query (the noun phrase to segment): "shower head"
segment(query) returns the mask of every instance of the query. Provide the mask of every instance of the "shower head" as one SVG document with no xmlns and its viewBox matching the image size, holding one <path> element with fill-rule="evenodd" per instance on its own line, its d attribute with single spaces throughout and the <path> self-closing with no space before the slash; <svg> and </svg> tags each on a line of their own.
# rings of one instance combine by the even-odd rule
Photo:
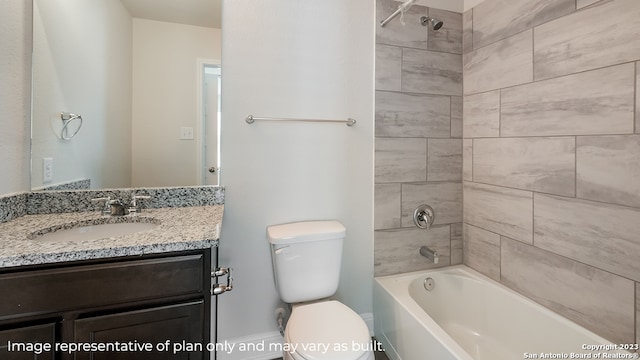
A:
<svg viewBox="0 0 640 360">
<path fill-rule="evenodd" d="M 426 26 L 430 24 L 433 30 L 438 30 L 444 25 L 443 21 L 428 17 L 424 16 L 420 18 L 422 26 Z"/>
</svg>

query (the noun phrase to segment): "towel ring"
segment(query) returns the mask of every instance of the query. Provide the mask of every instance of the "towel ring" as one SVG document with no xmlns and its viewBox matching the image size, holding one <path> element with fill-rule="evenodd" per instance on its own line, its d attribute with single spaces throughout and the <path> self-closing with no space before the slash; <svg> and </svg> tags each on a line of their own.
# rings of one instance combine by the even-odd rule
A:
<svg viewBox="0 0 640 360">
<path fill-rule="evenodd" d="M 60 114 L 63 125 L 60 134 L 61 140 L 69 140 L 73 138 L 79 131 L 82 126 L 83 122 L 82 116 L 73 113 L 63 112 Z M 69 136 L 68 134 L 69 132 L 68 128 L 69 124 L 79 119 L 80 123 L 73 134 Z"/>
</svg>

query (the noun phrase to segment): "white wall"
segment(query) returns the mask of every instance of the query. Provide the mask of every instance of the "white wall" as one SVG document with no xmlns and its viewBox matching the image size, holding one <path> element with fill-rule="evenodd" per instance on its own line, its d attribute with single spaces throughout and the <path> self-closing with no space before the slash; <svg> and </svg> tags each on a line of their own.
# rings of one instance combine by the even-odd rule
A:
<svg viewBox="0 0 640 360">
<path fill-rule="evenodd" d="M 31 38 L 32 34 L 31 15 L 32 9 L 30 1 L 0 0 L 0 139 L 0 195 L 30 190 L 29 179 L 30 149 L 29 145 L 30 133 L 30 93 L 31 71 Z"/>
<path fill-rule="evenodd" d="M 132 186 L 169 186 L 192 185 L 197 184 L 197 140 L 179 140 L 179 131 L 181 127 L 193 127 L 195 132 L 197 128 L 197 58 L 217 60 L 221 59 L 221 30 L 217 29 L 163 22 L 134 18 L 133 25 L 133 112 Z"/>
<path fill-rule="evenodd" d="M 54 166 L 53 181 L 44 185 L 85 178 L 91 179 L 94 187 L 121 187 L 130 185 L 131 109 L 131 39 L 132 27 L 130 15 L 120 2 L 109 0 L 62 0 L 54 1 L 34 1 L 33 106 L 33 152 L 32 187 L 43 186 L 42 169 L 42 157 L 52 157 Z M 61 125 L 60 115 L 62 111 L 80 114 L 84 120 L 81 130 L 72 140 L 65 141 L 58 138 Z"/>
<path fill-rule="evenodd" d="M 235 267 L 235 290 L 220 297 L 219 340 L 232 339 L 276 330 L 274 311 L 279 302 L 273 280 L 269 245 L 265 234 L 267 225 L 313 219 L 336 219 L 345 224 L 348 233 L 345 242 L 341 285 L 336 296 L 360 314 L 372 312 L 373 227 L 374 11 L 374 2 L 368 0 L 346 1 L 229 0 L 223 3 L 223 70 L 221 183 L 226 186 L 225 214 L 220 249 L 221 264 Z M 354 127 L 339 124 L 270 123 L 260 122 L 250 125 L 244 122 L 248 114 L 259 116 L 344 119 L 351 116 L 359 121 Z"/>
</svg>

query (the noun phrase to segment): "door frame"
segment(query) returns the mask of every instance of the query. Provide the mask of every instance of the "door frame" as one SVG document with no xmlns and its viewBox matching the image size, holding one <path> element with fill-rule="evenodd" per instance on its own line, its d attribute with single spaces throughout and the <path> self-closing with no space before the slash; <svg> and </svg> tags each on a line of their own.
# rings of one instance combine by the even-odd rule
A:
<svg viewBox="0 0 640 360">
<path fill-rule="evenodd" d="M 204 70 L 205 66 L 216 66 L 221 68 L 221 59 L 210 59 L 198 58 L 196 67 L 197 75 L 197 100 L 196 104 L 197 108 L 197 124 L 196 129 L 198 134 L 196 143 L 197 149 L 197 161 L 196 172 L 197 180 L 196 184 L 203 185 L 204 173 L 205 170 L 203 166 L 203 145 L 202 141 L 204 134 L 203 135 L 204 128 L 203 124 L 204 112 L 203 110 L 204 100 L 203 88 L 204 84 Z M 218 148 L 218 161 L 220 157 L 219 153 L 220 151 L 220 133 L 218 132 L 217 146 Z M 218 185 L 219 185 L 220 175 L 218 172 Z M 218 162 L 218 171 L 220 167 L 219 160 Z"/>
</svg>

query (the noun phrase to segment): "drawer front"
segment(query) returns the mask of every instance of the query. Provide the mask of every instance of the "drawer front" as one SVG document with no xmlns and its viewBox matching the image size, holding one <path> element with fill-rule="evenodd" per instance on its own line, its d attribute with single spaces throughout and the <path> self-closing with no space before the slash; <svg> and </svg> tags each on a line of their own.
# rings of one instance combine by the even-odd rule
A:
<svg viewBox="0 0 640 360">
<path fill-rule="evenodd" d="M 103 264 L 68 266 L 59 268 L 12 273 L 0 275 L 0 320 L 46 313 L 54 313 L 168 297 L 203 293 L 205 268 L 204 254 L 180 256 L 115 262 Z"/>
</svg>

